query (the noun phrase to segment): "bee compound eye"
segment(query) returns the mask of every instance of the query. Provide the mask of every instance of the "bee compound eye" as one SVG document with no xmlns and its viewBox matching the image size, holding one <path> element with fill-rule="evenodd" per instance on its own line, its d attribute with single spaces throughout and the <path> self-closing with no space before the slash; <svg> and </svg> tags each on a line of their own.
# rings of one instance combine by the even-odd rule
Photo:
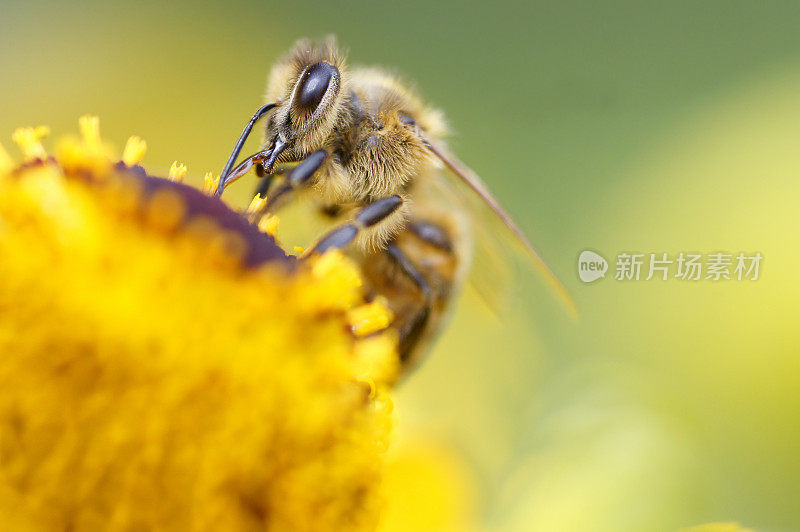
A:
<svg viewBox="0 0 800 532">
<path fill-rule="evenodd" d="M 299 81 L 295 98 L 294 103 L 298 110 L 308 111 L 312 111 L 316 109 L 329 87 L 332 81 L 339 76 L 339 72 L 336 67 L 326 62 L 318 62 L 307 68 Z"/>
</svg>

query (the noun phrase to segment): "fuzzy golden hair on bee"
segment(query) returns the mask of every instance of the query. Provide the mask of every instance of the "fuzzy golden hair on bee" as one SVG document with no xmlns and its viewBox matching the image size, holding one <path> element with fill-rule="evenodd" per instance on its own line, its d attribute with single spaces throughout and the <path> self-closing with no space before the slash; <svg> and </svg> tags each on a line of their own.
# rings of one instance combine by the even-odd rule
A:
<svg viewBox="0 0 800 532">
<path fill-rule="evenodd" d="M 344 134 L 341 162 L 351 175 L 358 176 L 358 181 L 354 183 L 360 195 L 367 198 L 377 198 L 405 187 L 410 180 L 422 172 L 424 166 L 431 163 L 431 156 L 421 139 L 408 124 L 414 115 L 423 116 L 423 108 L 392 85 L 376 87 L 362 81 L 358 71 L 354 71 L 352 84 L 353 92 L 349 103 L 352 115 L 352 126 Z"/>
<path fill-rule="evenodd" d="M 449 133 L 443 113 L 439 110 L 424 103 L 413 83 L 400 76 L 396 71 L 377 67 L 358 67 L 351 72 L 352 83 L 359 88 L 368 101 L 378 101 L 388 108 L 397 111 L 410 118 L 431 138 L 440 139 Z"/>
</svg>

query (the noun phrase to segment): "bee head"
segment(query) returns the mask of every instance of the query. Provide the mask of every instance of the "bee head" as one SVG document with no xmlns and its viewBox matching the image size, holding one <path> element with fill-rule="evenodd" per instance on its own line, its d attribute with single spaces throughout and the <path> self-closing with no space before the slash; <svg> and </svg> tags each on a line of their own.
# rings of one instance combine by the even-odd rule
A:
<svg viewBox="0 0 800 532">
<path fill-rule="evenodd" d="M 275 159 L 283 152 L 297 159 L 323 147 L 333 131 L 343 107 L 346 79 L 344 71 L 344 60 L 337 47 L 334 37 L 329 37 L 319 42 L 300 40 L 293 48 L 274 68 L 270 77 L 267 93 L 268 100 L 277 102 L 278 106 L 267 123 L 265 140 L 268 146 L 274 145 Z"/>
</svg>

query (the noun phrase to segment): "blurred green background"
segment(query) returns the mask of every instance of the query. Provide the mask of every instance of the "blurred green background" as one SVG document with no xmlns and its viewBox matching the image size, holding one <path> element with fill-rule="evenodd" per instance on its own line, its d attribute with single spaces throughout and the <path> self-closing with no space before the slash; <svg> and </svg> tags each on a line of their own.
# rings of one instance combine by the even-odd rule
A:
<svg viewBox="0 0 800 532">
<path fill-rule="evenodd" d="M 148 140 L 147 167 L 164 172 L 175 158 L 186 164 L 195 183 L 208 171 L 218 172 L 242 126 L 259 105 L 269 65 L 299 37 L 335 33 L 350 52 L 350 63 L 391 65 L 415 83 L 426 99 L 444 110 L 454 131 L 451 148 L 484 177 L 573 293 L 581 312 L 574 323 L 537 279 L 522 275 L 518 281 L 520 300 L 498 320 L 468 292 L 432 357 L 399 389 L 398 438 L 431 441 L 453 455 L 472 482 L 469 510 L 476 528 L 494 530 L 666 530 L 714 520 L 735 520 L 761 530 L 800 530 L 800 285 L 798 281 L 800 220 L 800 4 L 793 2 L 614 2 L 612 7 L 585 3 L 371 2 L 87 2 L 1 1 L 0 5 L 0 141 L 9 149 L 13 127 L 49 124 L 56 135 L 75 131 L 79 114 L 99 114 L 104 137 L 122 145 L 130 133 Z M 757 282 L 617 282 L 610 277 L 587 286 L 576 278 L 576 256 L 589 247 L 612 261 L 619 252 L 761 252 L 765 259 Z M 241 203 L 253 183 L 248 181 L 230 196 Z"/>
</svg>

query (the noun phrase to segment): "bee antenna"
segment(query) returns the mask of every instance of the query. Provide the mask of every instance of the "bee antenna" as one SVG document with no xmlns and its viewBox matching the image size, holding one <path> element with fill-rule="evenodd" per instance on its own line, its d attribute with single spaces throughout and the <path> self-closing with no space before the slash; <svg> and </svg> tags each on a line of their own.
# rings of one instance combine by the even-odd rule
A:
<svg viewBox="0 0 800 532">
<path fill-rule="evenodd" d="M 226 178 L 230 173 L 242 149 L 245 142 L 249 136 L 255 123 L 260 119 L 268 112 L 277 106 L 277 103 L 269 103 L 258 109 L 245 127 L 237 142 L 220 175 L 218 187 L 216 193 L 217 196 L 221 195 L 225 187 L 226 182 Z"/>
</svg>

